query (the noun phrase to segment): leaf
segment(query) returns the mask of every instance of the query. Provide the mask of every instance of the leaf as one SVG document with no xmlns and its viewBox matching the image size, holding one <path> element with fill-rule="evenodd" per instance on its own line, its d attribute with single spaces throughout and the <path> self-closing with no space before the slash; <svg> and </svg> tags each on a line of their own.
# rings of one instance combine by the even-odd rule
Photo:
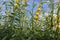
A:
<svg viewBox="0 0 60 40">
<path fill-rule="evenodd" d="M 36 6 L 36 4 L 34 4 L 33 7 L 34 9 Z"/>
<path fill-rule="evenodd" d="M 7 36 L 6 36 L 2 38 L 2 40 L 6 40 Z"/>
<path fill-rule="evenodd" d="M 3 4 L 6 4 L 6 2 L 3 2 Z"/>
</svg>

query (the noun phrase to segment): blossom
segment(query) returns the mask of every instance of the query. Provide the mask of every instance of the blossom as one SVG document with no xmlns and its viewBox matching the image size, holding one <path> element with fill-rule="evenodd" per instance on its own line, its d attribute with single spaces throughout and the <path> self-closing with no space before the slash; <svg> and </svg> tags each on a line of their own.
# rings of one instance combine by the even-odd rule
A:
<svg viewBox="0 0 60 40">
<path fill-rule="evenodd" d="M 19 2 L 19 0 L 16 0 L 16 2 Z"/>
<path fill-rule="evenodd" d="M 41 10 L 41 7 L 38 7 L 38 10 Z"/>
<path fill-rule="evenodd" d="M 40 11 L 38 11 L 37 10 L 36 15 L 39 15 L 40 13 Z"/>
<path fill-rule="evenodd" d="M 36 15 L 35 18 L 37 21 L 39 18 L 39 16 Z"/>
<path fill-rule="evenodd" d="M 30 0 L 23 0 L 24 2 L 28 2 Z"/>
</svg>

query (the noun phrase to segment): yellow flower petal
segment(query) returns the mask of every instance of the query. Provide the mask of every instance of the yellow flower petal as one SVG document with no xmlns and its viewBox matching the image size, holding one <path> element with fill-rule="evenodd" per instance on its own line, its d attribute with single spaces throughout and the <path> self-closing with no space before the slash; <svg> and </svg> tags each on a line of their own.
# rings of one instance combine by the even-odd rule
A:
<svg viewBox="0 0 60 40">
<path fill-rule="evenodd" d="M 36 20 L 36 24 L 38 24 L 38 20 Z"/>
<path fill-rule="evenodd" d="M 41 10 L 41 7 L 38 7 L 38 10 Z"/>
<path fill-rule="evenodd" d="M 19 2 L 19 0 L 16 0 L 16 2 Z"/>
<path fill-rule="evenodd" d="M 41 12 L 36 12 L 36 15 L 39 15 L 40 13 Z"/>
<path fill-rule="evenodd" d="M 57 23 L 55 27 L 56 27 L 57 29 L 58 25 Z"/>
<path fill-rule="evenodd" d="M 35 19 L 38 20 L 39 18 L 39 16 L 35 16 Z"/>
<path fill-rule="evenodd" d="M 28 2 L 30 0 L 23 0 L 24 2 Z"/>
<path fill-rule="evenodd" d="M 40 13 L 39 9 L 38 11 L 37 9 L 36 15 L 39 15 Z"/>
</svg>

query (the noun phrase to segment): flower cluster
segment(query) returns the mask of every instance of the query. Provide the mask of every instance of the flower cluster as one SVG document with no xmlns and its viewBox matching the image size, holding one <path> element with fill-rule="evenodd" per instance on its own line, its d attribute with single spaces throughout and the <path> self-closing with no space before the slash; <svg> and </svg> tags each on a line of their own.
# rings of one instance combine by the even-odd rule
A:
<svg viewBox="0 0 60 40">
<path fill-rule="evenodd" d="M 41 9 L 42 9 L 42 3 L 40 3 L 40 4 L 37 11 L 36 12 L 35 20 L 36 18 L 36 23 L 37 25 L 38 21 Z"/>
<path fill-rule="evenodd" d="M 20 0 L 16 0 L 16 3 L 14 8 L 14 12 L 17 13 L 19 12 L 19 3 L 18 5 L 19 1 Z"/>
</svg>

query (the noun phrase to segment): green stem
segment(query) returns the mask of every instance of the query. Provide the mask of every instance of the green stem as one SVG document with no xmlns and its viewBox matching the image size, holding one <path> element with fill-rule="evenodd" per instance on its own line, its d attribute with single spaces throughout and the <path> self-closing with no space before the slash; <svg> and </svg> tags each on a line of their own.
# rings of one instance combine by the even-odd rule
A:
<svg viewBox="0 0 60 40">
<path fill-rule="evenodd" d="M 51 7 L 52 10 L 51 13 L 51 27 L 53 27 L 53 17 L 54 5 L 54 0 L 50 0 L 51 4 L 52 9 Z"/>
<path fill-rule="evenodd" d="M 32 18 L 32 28 L 33 30 L 33 25 L 34 27 L 33 22 L 33 14 L 34 4 L 34 0 L 33 1 L 32 12 L 32 16 L 31 14 Z"/>
</svg>

